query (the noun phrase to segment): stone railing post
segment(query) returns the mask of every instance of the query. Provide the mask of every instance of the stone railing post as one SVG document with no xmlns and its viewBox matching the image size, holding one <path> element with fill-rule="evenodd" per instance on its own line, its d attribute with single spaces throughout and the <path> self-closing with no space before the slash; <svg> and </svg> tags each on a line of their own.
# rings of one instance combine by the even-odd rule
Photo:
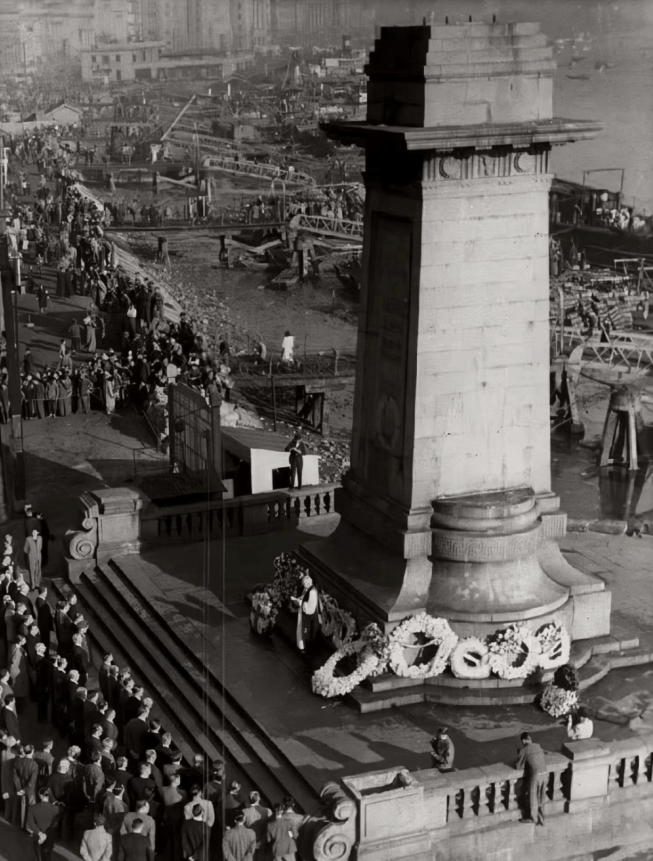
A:
<svg viewBox="0 0 653 861">
<path fill-rule="evenodd" d="M 424 799 L 424 787 L 417 777 L 401 766 L 391 769 L 368 773 L 354 777 L 343 778 L 342 782 L 356 802 L 358 811 L 357 830 L 358 858 L 379 857 L 415 861 L 431 857 L 431 843 L 428 831 L 430 824 L 427 820 Z"/>
<path fill-rule="evenodd" d="M 609 745 L 596 739 L 590 739 L 563 744 L 563 752 L 571 762 L 571 773 L 569 787 L 569 812 L 603 803 L 608 794 L 608 785 L 610 768 L 613 757 Z"/>
</svg>

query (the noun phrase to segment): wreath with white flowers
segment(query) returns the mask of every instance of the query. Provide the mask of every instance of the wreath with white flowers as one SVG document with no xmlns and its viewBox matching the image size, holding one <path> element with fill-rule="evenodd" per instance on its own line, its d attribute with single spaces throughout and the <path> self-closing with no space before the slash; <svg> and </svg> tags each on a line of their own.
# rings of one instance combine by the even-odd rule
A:
<svg viewBox="0 0 653 861">
<path fill-rule="evenodd" d="M 376 623 L 369 623 L 361 633 L 361 638 L 378 658 L 378 665 L 370 674 L 370 676 L 379 676 L 387 671 L 390 653 L 388 637 L 384 634 Z M 366 654 L 366 649 L 358 657 L 359 666 Z"/>
<path fill-rule="evenodd" d="M 351 613 L 341 608 L 335 598 L 321 591 L 320 598 L 321 630 L 326 639 L 330 639 L 333 645 L 338 649 L 352 641 L 357 631 L 356 621 Z"/>
<path fill-rule="evenodd" d="M 469 637 L 459 641 L 453 650 L 450 659 L 451 671 L 456 678 L 467 679 L 484 679 L 490 677 L 491 669 L 489 661 L 489 649 L 485 641 L 474 637 Z"/>
<path fill-rule="evenodd" d="M 389 668 L 397 675 L 407 678 L 420 679 L 433 677 L 442 673 L 445 669 L 452 651 L 457 643 L 458 638 L 445 619 L 432 617 L 424 612 L 407 618 L 389 634 Z M 424 664 L 408 666 L 405 655 L 406 649 L 417 649 L 422 650 L 431 645 L 437 646 L 435 654 L 431 660 Z M 418 644 L 413 641 L 415 634 L 423 634 L 430 642 Z"/>
<path fill-rule="evenodd" d="M 342 646 L 328 659 L 326 663 L 312 675 L 312 689 L 314 693 L 328 698 L 348 694 L 374 671 L 378 663 L 378 658 L 364 640 L 360 639 Z M 361 660 L 356 669 L 348 675 L 338 677 L 334 675 L 336 667 L 340 661 L 351 655 L 361 655 Z"/>
<path fill-rule="evenodd" d="M 501 678 L 507 680 L 525 678 L 538 667 L 538 660 L 540 652 L 540 642 L 525 625 L 513 624 L 490 635 L 487 639 L 489 651 L 489 662 L 492 671 Z"/>
<path fill-rule="evenodd" d="M 539 628 L 535 635 L 539 642 L 541 651 L 538 660 L 540 667 L 545 670 L 555 669 L 569 661 L 571 640 L 565 628 L 559 623 L 553 621 Z"/>
<path fill-rule="evenodd" d="M 578 705 L 578 691 L 566 689 L 556 686 L 552 681 L 545 689 L 540 700 L 540 704 L 543 710 L 552 716 L 557 718 L 568 714 Z"/>
</svg>

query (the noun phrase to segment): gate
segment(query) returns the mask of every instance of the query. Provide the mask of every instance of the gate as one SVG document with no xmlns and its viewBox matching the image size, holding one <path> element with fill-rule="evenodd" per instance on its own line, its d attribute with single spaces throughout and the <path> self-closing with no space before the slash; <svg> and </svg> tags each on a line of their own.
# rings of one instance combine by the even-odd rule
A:
<svg viewBox="0 0 653 861">
<path fill-rule="evenodd" d="M 170 459 L 174 470 L 182 472 L 196 487 L 211 491 L 221 491 L 222 462 L 220 424 L 220 408 L 210 406 L 200 392 L 184 384 L 169 385 L 168 398 L 170 441 Z"/>
</svg>

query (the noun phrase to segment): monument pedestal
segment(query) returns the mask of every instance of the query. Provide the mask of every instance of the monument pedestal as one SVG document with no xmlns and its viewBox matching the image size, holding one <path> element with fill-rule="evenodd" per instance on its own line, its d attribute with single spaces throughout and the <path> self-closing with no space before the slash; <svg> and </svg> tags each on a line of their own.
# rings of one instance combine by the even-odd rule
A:
<svg viewBox="0 0 653 861">
<path fill-rule="evenodd" d="M 601 579 L 574 569 L 563 557 L 554 538 L 549 538 L 536 496 L 529 487 L 510 490 L 451 497 L 434 501 L 430 529 L 392 536 L 389 528 L 385 543 L 363 532 L 344 517 L 331 537 L 304 545 L 300 554 L 316 576 L 321 587 L 354 613 L 361 626 L 373 620 L 387 633 L 410 614 L 426 611 L 432 615 L 446 618 L 460 637 L 483 637 L 513 622 L 526 621 L 534 630 L 554 619 L 564 624 L 573 639 L 602 637 L 610 633 L 611 594 Z M 336 509 L 350 513 L 355 506 L 345 489 L 336 494 Z M 403 549 L 416 551 L 411 556 L 390 548 L 404 538 Z M 427 533 L 431 545 L 427 553 L 418 553 Z"/>
</svg>

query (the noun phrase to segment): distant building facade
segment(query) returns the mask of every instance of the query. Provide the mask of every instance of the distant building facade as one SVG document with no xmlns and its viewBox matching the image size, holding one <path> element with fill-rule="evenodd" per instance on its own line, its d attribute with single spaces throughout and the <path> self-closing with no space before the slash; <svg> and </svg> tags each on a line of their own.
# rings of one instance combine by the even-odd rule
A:
<svg viewBox="0 0 653 861">
<path fill-rule="evenodd" d="M 117 82 L 130 81 L 146 78 L 151 78 L 151 68 L 159 59 L 165 47 L 165 43 L 161 41 L 140 42 L 108 44 L 99 44 L 94 47 L 84 49 L 81 53 L 81 65 L 82 81 L 87 82 L 98 81 Z"/>
<path fill-rule="evenodd" d="M 204 50 L 174 52 L 166 51 L 166 43 L 160 40 L 115 44 L 107 44 L 84 50 L 81 55 L 82 77 L 84 82 L 117 83 L 138 80 L 162 80 L 204 78 L 219 79 L 245 69 L 253 64 L 254 57 L 252 53 L 226 54 L 208 49 Z"/>
</svg>

